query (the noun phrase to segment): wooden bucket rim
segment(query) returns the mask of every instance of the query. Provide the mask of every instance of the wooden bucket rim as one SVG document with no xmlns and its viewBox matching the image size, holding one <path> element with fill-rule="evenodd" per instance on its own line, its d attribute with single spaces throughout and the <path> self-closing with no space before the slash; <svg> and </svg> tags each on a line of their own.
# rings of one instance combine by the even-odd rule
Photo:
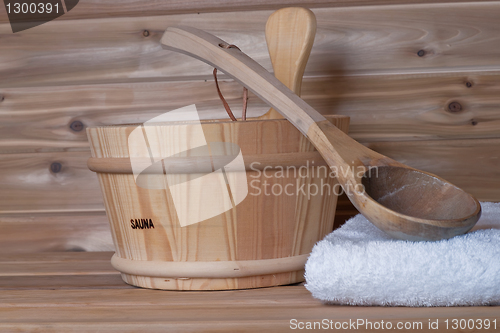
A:
<svg viewBox="0 0 500 333">
<path fill-rule="evenodd" d="M 244 169 L 231 171 L 236 172 L 279 169 L 284 168 L 294 168 L 307 167 L 328 166 L 321 155 L 316 151 L 311 152 L 302 152 L 271 154 L 266 154 L 244 155 Z M 211 167 L 211 161 L 218 157 L 198 157 L 193 156 L 189 157 L 182 157 L 168 158 L 163 160 L 162 172 L 159 173 L 157 168 L 145 173 L 152 174 L 182 174 L 207 173 L 215 171 Z M 122 174 L 133 174 L 132 164 L 130 158 L 102 158 L 90 157 L 87 162 L 87 166 L 91 171 L 99 173 Z M 134 164 L 138 162 L 146 167 L 151 165 L 151 159 L 140 159 L 134 160 Z"/>
<path fill-rule="evenodd" d="M 230 124 L 239 125 L 247 123 L 264 122 L 290 122 L 286 119 L 264 119 L 250 118 L 242 122 L 240 118 L 238 121 L 233 121 L 230 119 L 203 119 L 199 121 L 186 121 L 164 122 L 157 122 L 146 125 L 147 126 L 171 126 L 186 125 L 197 124 L 201 123 L 202 125 L 219 124 Z M 108 128 L 125 127 L 135 127 L 140 126 L 145 124 L 143 123 L 131 123 L 127 124 L 120 124 L 102 125 L 90 126 L 86 129 Z M 327 120 L 332 119 L 342 119 L 346 120 L 351 117 L 344 115 L 323 115 Z"/>
</svg>

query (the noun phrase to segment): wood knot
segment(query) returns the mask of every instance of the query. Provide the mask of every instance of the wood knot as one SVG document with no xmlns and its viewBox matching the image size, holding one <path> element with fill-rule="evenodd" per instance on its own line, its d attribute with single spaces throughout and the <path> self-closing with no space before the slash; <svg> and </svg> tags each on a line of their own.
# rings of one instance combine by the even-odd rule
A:
<svg viewBox="0 0 500 333">
<path fill-rule="evenodd" d="M 77 120 L 73 121 L 69 126 L 71 130 L 75 132 L 79 132 L 83 130 L 84 129 L 84 125 L 81 121 Z"/>
<path fill-rule="evenodd" d="M 448 111 L 454 113 L 460 112 L 462 109 L 462 105 L 458 102 L 455 101 L 448 104 Z"/>
<path fill-rule="evenodd" d="M 62 164 L 59 162 L 53 162 L 50 166 L 50 171 L 53 173 L 59 173 L 62 169 Z"/>
</svg>

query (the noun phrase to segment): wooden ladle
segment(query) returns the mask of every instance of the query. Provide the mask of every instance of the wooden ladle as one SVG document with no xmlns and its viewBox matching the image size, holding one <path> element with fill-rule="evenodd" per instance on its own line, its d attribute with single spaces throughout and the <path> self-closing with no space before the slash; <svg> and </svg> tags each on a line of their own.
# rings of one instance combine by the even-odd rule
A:
<svg viewBox="0 0 500 333">
<path fill-rule="evenodd" d="M 338 129 L 260 65 L 236 48 L 228 48 L 228 43 L 204 31 L 189 27 L 169 27 L 160 41 L 164 48 L 192 56 L 218 68 L 247 88 L 283 115 L 310 140 L 337 176 L 339 182 L 353 204 L 363 215 L 380 229 L 397 238 L 409 240 L 436 240 L 449 238 L 466 232 L 471 229 L 480 217 L 481 209 L 479 202 L 472 196 L 438 176 L 412 168 L 371 150 L 360 144 Z"/>
</svg>

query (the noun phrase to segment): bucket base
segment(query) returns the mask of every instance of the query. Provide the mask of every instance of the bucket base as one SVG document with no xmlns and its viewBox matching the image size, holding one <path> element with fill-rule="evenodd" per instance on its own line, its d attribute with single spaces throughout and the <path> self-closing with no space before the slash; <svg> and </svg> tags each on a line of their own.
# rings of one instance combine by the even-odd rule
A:
<svg viewBox="0 0 500 333">
<path fill-rule="evenodd" d="M 175 262 L 134 260 L 122 258 L 115 254 L 111 260 L 112 266 L 122 273 L 122 279 L 127 283 L 135 286 L 153 289 L 178 290 L 221 290 L 257 288 L 298 283 L 304 281 L 304 267 L 308 257 L 308 254 L 282 258 L 235 261 L 195 262 Z"/>
<path fill-rule="evenodd" d="M 132 275 L 121 273 L 122 278 L 126 283 L 134 286 L 152 289 L 173 290 L 219 290 L 246 289 L 267 287 L 297 283 L 304 281 L 304 269 L 298 271 L 246 277 L 234 278 L 170 278 L 152 277 Z"/>
</svg>

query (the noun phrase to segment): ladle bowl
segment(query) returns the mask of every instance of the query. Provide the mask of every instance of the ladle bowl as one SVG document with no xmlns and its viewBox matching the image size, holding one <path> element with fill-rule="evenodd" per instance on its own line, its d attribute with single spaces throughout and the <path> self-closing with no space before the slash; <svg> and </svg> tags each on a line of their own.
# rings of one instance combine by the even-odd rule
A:
<svg viewBox="0 0 500 333">
<path fill-rule="evenodd" d="M 379 204 L 406 219 L 407 223 L 404 234 L 401 230 L 401 225 L 397 224 L 393 225 L 388 224 L 385 220 L 372 222 L 387 233 L 395 237 L 410 240 L 420 240 L 424 238 L 428 240 L 436 240 L 450 237 L 467 232 L 475 224 L 480 213 L 480 206 L 474 198 L 456 186 L 432 174 L 406 167 L 388 166 L 382 166 L 368 170 L 363 176 L 362 181 L 364 190 L 368 196 Z M 440 205 L 429 205 L 429 197 L 433 198 Z"/>
</svg>

